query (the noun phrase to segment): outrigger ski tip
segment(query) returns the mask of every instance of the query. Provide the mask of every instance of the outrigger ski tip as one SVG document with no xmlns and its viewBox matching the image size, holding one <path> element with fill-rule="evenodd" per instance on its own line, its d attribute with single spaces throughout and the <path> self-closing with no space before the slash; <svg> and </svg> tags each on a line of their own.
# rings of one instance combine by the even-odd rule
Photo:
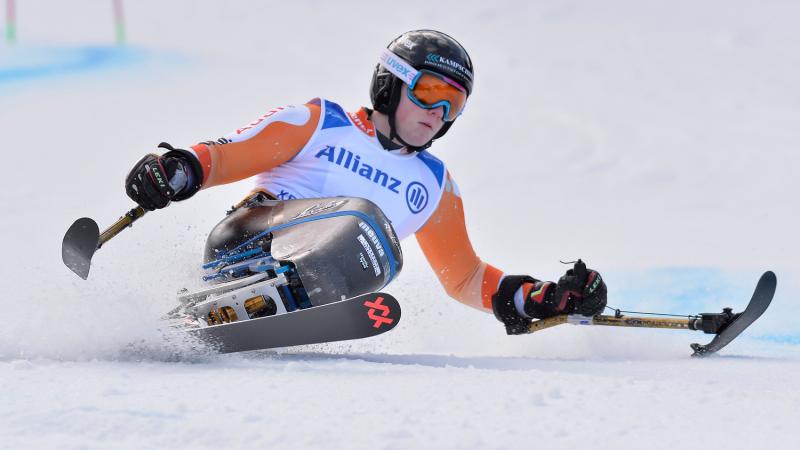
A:
<svg viewBox="0 0 800 450">
<path fill-rule="evenodd" d="M 771 271 L 767 271 L 760 278 L 750 301 L 743 312 L 734 314 L 730 308 L 723 309 L 723 313 L 715 314 L 702 314 L 701 319 L 704 326 L 707 321 L 714 325 L 719 325 L 715 330 L 707 331 L 703 328 L 704 332 L 717 335 L 708 344 L 704 345 L 693 343 L 690 347 L 695 351 L 691 356 L 700 357 L 712 354 L 723 348 L 740 334 L 764 313 L 772 301 L 777 285 L 776 275 Z"/>
<path fill-rule="evenodd" d="M 724 308 L 721 313 L 705 313 L 693 316 L 661 318 L 630 316 L 622 315 L 618 309 L 614 316 L 600 315 L 590 317 L 578 315 L 562 315 L 534 321 L 528 325 L 528 329 L 522 333 L 531 333 L 562 324 L 567 323 L 578 325 L 596 325 L 645 328 L 658 328 L 696 330 L 715 335 L 709 343 L 704 345 L 696 343 L 690 345 L 694 352 L 691 356 L 700 357 L 707 356 L 715 353 L 727 345 L 732 341 L 764 313 L 770 304 L 775 293 L 777 282 L 776 275 L 771 271 L 767 271 L 760 278 L 750 301 L 744 311 L 735 314 L 731 308 Z"/>
<path fill-rule="evenodd" d="M 89 271 L 91 263 L 91 259 L 98 247 L 100 235 L 99 228 L 96 222 L 90 218 L 84 217 L 75 221 L 65 234 L 62 243 L 62 261 L 67 267 L 84 280 L 88 278 Z"/>
<path fill-rule="evenodd" d="M 146 213 L 142 207 L 135 207 L 128 212 L 101 233 L 98 225 L 93 219 L 86 217 L 81 218 L 75 221 L 66 232 L 62 241 L 62 261 L 68 268 L 84 280 L 88 278 L 91 265 L 91 260 L 96 251 L 105 243 Z"/>
</svg>

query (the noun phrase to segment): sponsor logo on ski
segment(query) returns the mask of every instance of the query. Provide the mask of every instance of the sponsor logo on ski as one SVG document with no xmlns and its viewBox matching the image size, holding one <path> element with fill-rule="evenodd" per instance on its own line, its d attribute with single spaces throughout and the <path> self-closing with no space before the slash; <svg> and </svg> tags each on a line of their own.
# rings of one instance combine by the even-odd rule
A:
<svg viewBox="0 0 800 450">
<path fill-rule="evenodd" d="M 366 300 L 363 305 L 369 308 L 368 313 L 369 319 L 376 321 L 373 325 L 374 328 L 380 328 L 384 324 L 390 324 L 394 321 L 392 318 L 386 317 L 390 314 L 390 310 L 388 306 L 382 304 L 384 297 L 379 297 L 372 301 Z M 376 315 L 376 312 L 380 312 L 380 316 Z"/>
</svg>

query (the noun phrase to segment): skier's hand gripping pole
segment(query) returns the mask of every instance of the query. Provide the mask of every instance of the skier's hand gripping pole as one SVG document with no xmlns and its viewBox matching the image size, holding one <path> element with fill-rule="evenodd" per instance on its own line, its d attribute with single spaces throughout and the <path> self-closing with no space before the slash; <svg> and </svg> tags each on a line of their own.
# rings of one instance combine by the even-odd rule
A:
<svg viewBox="0 0 800 450">
<path fill-rule="evenodd" d="M 148 154 L 138 161 L 130 171 L 125 181 L 126 194 L 139 205 L 129 211 L 100 234 L 96 221 L 86 217 L 76 220 L 66 233 L 62 242 L 62 260 L 67 267 L 83 279 L 87 279 L 93 254 L 104 244 L 149 211 L 166 207 L 173 201 L 185 200 L 195 194 L 200 188 L 200 181 L 203 173 L 199 163 L 192 153 L 186 150 L 173 148 L 169 143 L 161 143 L 158 147 L 168 151 L 162 155 Z"/>
<path fill-rule="evenodd" d="M 648 312 L 641 312 L 633 314 L 647 314 L 665 317 L 646 317 L 622 315 L 629 312 L 616 310 L 613 316 L 596 314 L 589 316 L 575 312 L 566 312 L 533 320 L 529 317 L 524 317 L 517 312 L 513 302 L 503 301 L 502 288 L 493 299 L 494 314 L 506 325 L 507 334 L 529 334 L 563 324 L 645 328 L 654 328 L 684 330 L 694 330 L 715 335 L 712 341 L 705 345 L 691 344 L 693 351 L 692 356 L 707 356 L 715 353 L 727 345 L 763 314 L 771 302 L 776 290 L 777 278 L 773 272 L 767 271 L 760 278 L 745 310 L 739 313 L 734 313 L 731 308 L 724 308 L 721 313 L 706 313 L 682 316 Z"/>
<path fill-rule="evenodd" d="M 497 292 L 492 299 L 493 311 L 498 320 L 504 323 L 508 334 L 521 334 L 528 333 L 528 325 L 535 319 L 545 319 L 550 317 L 574 313 L 586 316 L 591 316 L 601 313 L 606 306 L 607 290 L 605 283 L 598 272 L 587 268 L 584 262 L 579 259 L 557 282 L 541 281 L 528 276 L 506 276 L 502 281 Z"/>
</svg>

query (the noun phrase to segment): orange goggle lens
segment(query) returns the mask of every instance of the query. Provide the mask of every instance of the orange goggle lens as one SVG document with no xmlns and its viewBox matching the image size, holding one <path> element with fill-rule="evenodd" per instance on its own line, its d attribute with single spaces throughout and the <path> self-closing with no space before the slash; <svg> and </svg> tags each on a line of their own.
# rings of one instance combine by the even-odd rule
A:
<svg viewBox="0 0 800 450">
<path fill-rule="evenodd" d="M 443 106 L 445 110 L 445 115 L 444 120 L 449 122 L 455 120 L 462 111 L 466 103 L 468 93 L 435 74 L 421 71 L 409 91 L 410 96 L 419 105 L 425 108 L 434 108 Z"/>
</svg>

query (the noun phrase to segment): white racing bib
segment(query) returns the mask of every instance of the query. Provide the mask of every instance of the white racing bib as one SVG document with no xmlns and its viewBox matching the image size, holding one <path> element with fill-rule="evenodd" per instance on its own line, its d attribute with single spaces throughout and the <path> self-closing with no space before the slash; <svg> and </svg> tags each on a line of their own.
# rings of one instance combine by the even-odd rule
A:
<svg viewBox="0 0 800 450">
<path fill-rule="evenodd" d="M 338 104 L 322 99 L 320 120 L 316 130 L 307 144 L 293 159 L 278 167 L 258 175 L 256 179 L 257 187 L 270 192 L 280 199 L 308 198 L 344 196 L 365 198 L 377 204 L 391 221 L 399 238 L 402 239 L 414 233 L 422 227 L 437 207 L 444 189 L 445 167 L 443 163 L 426 151 L 409 154 L 397 154 L 385 150 L 375 136 L 370 136 L 360 129 Z"/>
</svg>

